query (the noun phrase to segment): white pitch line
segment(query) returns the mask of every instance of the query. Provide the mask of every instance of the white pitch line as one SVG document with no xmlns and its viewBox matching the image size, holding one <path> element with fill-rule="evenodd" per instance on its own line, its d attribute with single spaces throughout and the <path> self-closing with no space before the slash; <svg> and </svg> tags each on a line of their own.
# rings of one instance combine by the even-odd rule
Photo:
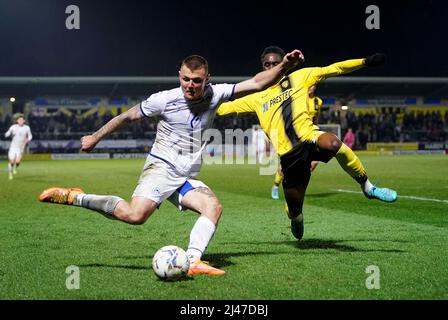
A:
<svg viewBox="0 0 448 320">
<path fill-rule="evenodd" d="M 430 198 L 418 197 L 414 196 L 410 196 L 398 195 L 398 198 L 403 198 L 417 200 L 426 201 L 430 201 L 444 203 L 448 203 L 448 200 L 443 200 Z M 362 192 L 358 191 L 347 190 L 343 189 L 336 189 L 335 191 L 341 192 L 350 193 L 362 194 Z"/>
</svg>

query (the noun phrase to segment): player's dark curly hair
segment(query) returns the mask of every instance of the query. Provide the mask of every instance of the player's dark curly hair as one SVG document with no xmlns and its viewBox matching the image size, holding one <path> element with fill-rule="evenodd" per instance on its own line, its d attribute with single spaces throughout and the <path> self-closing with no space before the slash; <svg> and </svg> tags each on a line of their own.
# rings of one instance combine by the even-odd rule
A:
<svg viewBox="0 0 448 320">
<path fill-rule="evenodd" d="M 261 55 L 261 61 L 263 64 L 264 57 L 268 54 L 277 54 L 281 56 L 282 59 L 285 55 L 285 54 L 284 50 L 277 46 L 267 46 L 263 51 Z"/>
</svg>

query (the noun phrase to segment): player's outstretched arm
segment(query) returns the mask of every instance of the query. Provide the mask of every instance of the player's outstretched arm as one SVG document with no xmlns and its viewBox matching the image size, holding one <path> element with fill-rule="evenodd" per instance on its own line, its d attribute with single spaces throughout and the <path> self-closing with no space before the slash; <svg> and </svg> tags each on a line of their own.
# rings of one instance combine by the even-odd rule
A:
<svg viewBox="0 0 448 320">
<path fill-rule="evenodd" d="M 296 66 L 300 63 L 304 61 L 304 56 L 301 51 L 296 49 L 286 54 L 281 63 L 271 69 L 261 72 L 257 74 L 252 78 L 242 82 L 236 84 L 234 93 L 233 98 L 236 99 L 252 93 L 264 90 L 268 88 L 282 78 L 287 71 L 292 68 Z"/>
<path fill-rule="evenodd" d="M 119 129 L 125 124 L 131 123 L 142 119 L 143 116 L 140 110 L 140 104 L 135 106 L 127 111 L 115 117 L 103 126 L 97 131 L 91 135 L 88 135 L 81 138 L 81 150 L 87 152 L 93 150 L 97 143 L 103 139 L 103 138 Z"/>
<path fill-rule="evenodd" d="M 12 125 L 5 134 L 5 138 L 7 138 L 11 136 L 12 132 Z"/>
<path fill-rule="evenodd" d="M 330 77 L 333 77 L 348 73 L 355 71 L 364 67 L 375 67 L 384 65 L 386 61 L 386 55 L 381 53 L 376 53 L 372 55 L 365 58 L 347 60 L 335 63 L 328 66 L 324 67 L 309 68 L 310 72 L 309 81 L 308 85 L 314 84 L 324 80 Z"/>
</svg>

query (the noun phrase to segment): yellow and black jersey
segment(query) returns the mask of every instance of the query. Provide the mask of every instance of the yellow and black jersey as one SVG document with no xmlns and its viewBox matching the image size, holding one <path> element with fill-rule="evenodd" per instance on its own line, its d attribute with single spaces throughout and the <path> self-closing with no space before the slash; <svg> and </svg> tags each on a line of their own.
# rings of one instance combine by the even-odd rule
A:
<svg viewBox="0 0 448 320">
<path fill-rule="evenodd" d="M 255 93 L 233 101 L 224 103 L 220 105 L 217 111 L 217 115 L 219 116 L 249 113 L 256 113 L 260 122 L 262 128 L 275 147 L 279 155 L 281 156 L 299 147 L 306 141 L 311 142 L 314 134 L 319 128 L 314 124 L 308 109 L 310 101 L 308 94 L 309 87 L 330 77 L 336 76 L 354 71 L 363 67 L 363 63 L 364 59 L 354 59 L 340 62 L 324 67 L 303 68 L 293 72 L 283 78 L 277 83 L 264 91 Z"/>
<path fill-rule="evenodd" d="M 309 98 L 308 105 L 308 111 L 313 122 L 313 123 L 317 125 L 318 121 L 318 118 L 321 111 L 322 105 L 322 99 L 316 96 L 312 98 Z"/>
</svg>

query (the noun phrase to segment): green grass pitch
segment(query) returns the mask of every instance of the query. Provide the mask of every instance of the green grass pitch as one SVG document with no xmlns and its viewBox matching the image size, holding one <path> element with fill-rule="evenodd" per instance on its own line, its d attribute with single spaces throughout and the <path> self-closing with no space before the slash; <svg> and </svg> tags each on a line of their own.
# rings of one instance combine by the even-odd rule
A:
<svg viewBox="0 0 448 320">
<path fill-rule="evenodd" d="M 137 181 L 144 160 L 24 161 L 13 181 L 7 181 L 6 161 L 1 161 L 0 192 L 0 299 L 250 299 L 448 299 L 448 157 L 443 155 L 363 156 L 362 160 L 373 183 L 396 189 L 401 197 L 393 205 L 366 199 L 362 194 L 343 191 L 360 191 L 358 185 L 340 168 L 335 160 L 319 166 L 312 177 L 305 202 L 305 233 L 303 241 L 295 241 L 290 232 L 283 202 L 269 199 L 273 176 L 260 176 L 256 165 L 205 165 L 199 177 L 214 190 L 224 206 L 223 218 L 203 259 L 228 272 L 223 277 L 196 276 L 191 280 L 169 283 L 158 280 L 150 266 L 152 255 L 162 246 L 172 244 L 187 248 L 189 233 L 198 215 L 190 211 L 180 213 L 169 203 L 164 203 L 143 226 L 134 226 L 106 219 L 99 214 L 80 208 L 38 202 L 37 197 L 42 189 L 52 186 L 81 187 L 89 193 L 118 195 L 129 200 Z M 72 291 L 66 288 L 66 267 L 77 265 L 80 271 L 80 288 Z M 365 271 L 371 264 L 379 268 L 379 289 L 368 289 L 365 282 L 371 274 Z"/>
</svg>

